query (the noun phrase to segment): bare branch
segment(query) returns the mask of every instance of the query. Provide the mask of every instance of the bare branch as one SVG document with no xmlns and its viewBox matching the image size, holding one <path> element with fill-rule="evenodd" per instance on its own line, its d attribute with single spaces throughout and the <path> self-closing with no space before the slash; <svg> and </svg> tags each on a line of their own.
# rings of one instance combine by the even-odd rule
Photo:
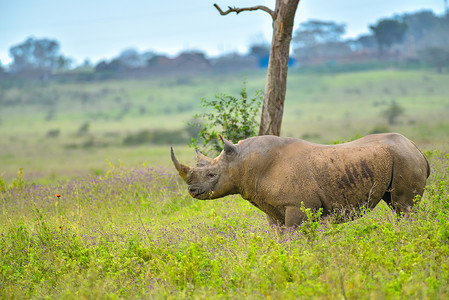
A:
<svg viewBox="0 0 449 300">
<path fill-rule="evenodd" d="M 234 12 L 237 14 L 238 14 L 243 11 L 248 11 L 261 10 L 266 12 L 270 14 L 273 20 L 277 19 L 276 18 L 276 13 L 269 8 L 265 6 L 256 6 L 244 8 L 240 8 L 232 7 L 228 6 L 228 10 L 227 11 L 223 11 L 217 4 L 214 4 L 214 7 L 218 10 L 221 15 L 226 15 L 232 12 Z"/>
</svg>

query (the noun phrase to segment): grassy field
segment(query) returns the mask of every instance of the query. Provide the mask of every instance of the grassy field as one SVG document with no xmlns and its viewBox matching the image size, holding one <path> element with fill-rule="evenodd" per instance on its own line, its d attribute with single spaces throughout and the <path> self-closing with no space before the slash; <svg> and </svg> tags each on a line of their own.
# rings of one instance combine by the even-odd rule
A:
<svg viewBox="0 0 449 300">
<path fill-rule="evenodd" d="M 285 299 L 447 299 L 449 295 L 449 155 L 436 152 L 428 152 L 433 171 L 425 194 L 412 216 L 398 220 L 384 203 L 357 221 L 336 225 L 324 220 L 317 221 L 312 217 L 296 230 L 280 234 L 270 227 L 261 212 L 239 197 L 229 197 L 214 201 L 198 201 L 189 197 L 177 176 L 167 174 L 166 170 L 151 169 L 145 166 L 125 170 L 112 166 L 104 175 L 84 177 L 64 183 L 44 185 L 28 185 L 19 177 L 15 179 L 14 186 L 0 193 L 0 298 L 13 299 L 99 299 L 141 298 L 152 299 L 280 298 Z"/>
<path fill-rule="evenodd" d="M 171 78 L 83 83 L 48 83 L 0 84 L 0 254 L 0 298 L 105 299 L 136 298 L 174 299 L 184 298 L 207 299 L 215 298 L 356 299 L 447 299 L 449 295 L 449 111 L 449 76 L 423 71 L 404 71 L 390 70 L 334 74 L 302 74 L 293 70 L 290 74 L 283 130 L 283 135 L 304 138 L 315 142 L 332 143 L 379 131 L 397 131 L 414 140 L 427 155 L 432 169 L 425 194 L 410 217 L 398 220 L 384 203 L 357 221 L 337 225 L 311 218 L 296 230 L 281 234 L 271 228 L 261 212 L 238 196 L 212 201 L 199 201 L 191 198 L 171 166 L 168 144 L 147 143 L 129 145 L 124 142 L 130 135 L 149 130 L 171 133 L 184 130 L 186 123 L 198 109 L 201 96 L 211 98 L 217 92 L 237 95 L 245 78 L 250 92 L 264 87 L 264 73 L 186 78 Z M 405 109 L 393 125 L 384 116 L 393 102 Z M 194 151 L 181 144 L 174 145 L 181 162 L 192 161 Z"/>
</svg>

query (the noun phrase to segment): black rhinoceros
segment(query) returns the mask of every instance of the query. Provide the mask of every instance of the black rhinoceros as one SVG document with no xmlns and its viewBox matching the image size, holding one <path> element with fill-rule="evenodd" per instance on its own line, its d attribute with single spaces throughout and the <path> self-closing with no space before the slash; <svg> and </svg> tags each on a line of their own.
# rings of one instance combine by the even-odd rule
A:
<svg viewBox="0 0 449 300">
<path fill-rule="evenodd" d="M 275 136 L 259 136 L 243 140 L 235 144 L 219 136 L 224 144 L 224 150 L 216 159 L 208 158 L 197 151 L 197 166 L 191 167 L 179 163 L 171 148 L 171 158 L 179 174 L 188 185 L 188 191 L 192 197 L 203 200 L 214 199 L 233 194 L 238 194 L 266 213 L 271 224 L 277 224 L 283 226 L 293 226 L 299 224 L 306 219 L 306 214 L 301 206 L 315 210 L 322 209 L 322 216 L 344 211 L 351 212 L 362 207 L 373 208 L 383 199 L 398 214 L 407 213 L 414 204 L 417 195 L 422 195 L 430 170 L 427 160 L 414 143 L 398 133 L 368 135 L 352 142 L 336 145 L 321 145 L 293 138 L 283 138 Z"/>
</svg>

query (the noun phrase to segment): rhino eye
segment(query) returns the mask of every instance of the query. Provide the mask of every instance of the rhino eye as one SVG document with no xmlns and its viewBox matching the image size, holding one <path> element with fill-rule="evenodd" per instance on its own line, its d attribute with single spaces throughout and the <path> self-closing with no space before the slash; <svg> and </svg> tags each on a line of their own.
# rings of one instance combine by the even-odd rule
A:
<svg viewBox="0 0 449 300">
<path fill-rule="evenodd" d="M 213 173 L 207 173 L 206 176 L 208 179 L 214 179 L 217 175 Z"/>
</svg>

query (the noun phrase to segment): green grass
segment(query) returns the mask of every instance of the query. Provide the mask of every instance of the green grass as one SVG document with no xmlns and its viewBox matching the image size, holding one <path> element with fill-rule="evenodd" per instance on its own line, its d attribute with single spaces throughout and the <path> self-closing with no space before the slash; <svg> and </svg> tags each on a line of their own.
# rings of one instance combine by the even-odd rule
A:
<svg viewBox="0 0 449 300">
<path fill-rule="evenodd" d="M 296 230 L 281 234 L 269 227 L 264 214 L 239 197 L 228 197 L 215 201 L 196 201 L 189 196 L 184 183 L 174 174 L 169 155 L 169 146 L 147 143 L 127 147 L 123 142 L 128 135 L 144 130 L 180 130 L 198 110 L 201 97 L 212 98 L 217 91 L 237 96 L 246 78 L 249 93 L 264 87 L 265 72 L 190 78 L 161 78 L 83 83 L 25 83 L 13 86 L 0 85 L 0 247 L 0 298 L 108 299 L 129 298 L 202 298 L 367 299 L 444 299 L 449 297 L 449 190 L 449 119 L 449 75 L 439 75 L 424 71 L 403 71 L 391 70 L 328 74 L 306 74 L 292 70 L 290 74 L 282 134 L 324 143 L 346 140 L 380 129 L 400 132 L 415 141 L 430 159 L 432 170 L 426 193 L 411 217 L 398 220 L 384 203 L 357 221 L 336 225 L 326 220 L 309 220 Z M 390 104 L 392 100 L 406 109 L 395 125 L 389 125 L 381 114 Z M 181 162 L 192 163 L 195 152 L 183 145 L 173 145 Z M 79 130 L 86 122 L 90 125 L 84 133 Z M 60 132 L 53 137 L 47 136 L 51 130 Z"/>
<path fill-rule="evenodd" d="M 446 299 L 449 295 L 449 227 L 447 223 L 449 216 L 449 155 L 428 151 L 433 171 L 425 194 L 411 217 L 398 220 L 384 203 L 357 221 L 336 225 L 324 220 L 317 222 L 311 219 L 296 230 L 281 234 L 270 227 L 261 212 L 239 197 L 229 197 L 214 201 L 199 201 L 191 198 L 177 176 L 143 166 L 126 170 L 113 166 L 102 176 L 85 177 L 65 183 L 31 186 L 19 176 L 13 185 L 0 193 L 0 294 L 0 298 L 52 298 L 56 299 L 137 298 L 204 298 L 363 299 Z"/>
</svg>

